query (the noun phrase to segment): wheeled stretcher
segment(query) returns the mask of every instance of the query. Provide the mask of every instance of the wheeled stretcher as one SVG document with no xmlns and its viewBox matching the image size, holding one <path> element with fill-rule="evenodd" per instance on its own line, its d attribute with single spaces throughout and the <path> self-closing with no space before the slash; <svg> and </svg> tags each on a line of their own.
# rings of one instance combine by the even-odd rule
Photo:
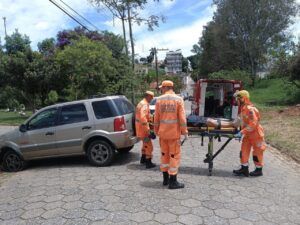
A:
<svg viewBox="0 0 300 225">
<path fill-rule="evenodd" d="M 208 145 L 206 157 L 203 162 L 208 164 L 208 175 L 210 176 L 212 175 L 213 165 L 213 160 L 222 152 L 232 139 L 234 139 L 234 134 L 235 134 L 239 131 L 234 127 L 217 129 L 213 127 L 208 127 L 206 124 L 206 119 L 208 118 L 200 117 L 192 117 L 191 119 L 190 115 L 187 119 L 187 123 L 189 135 L 196 135 L 201 137 L 201 146 L 204 146 L 204 137 L 208 137 Z M 214 151 L 214 139 L 218 139 L 219 143 L 221 141 L 221 137 L 223 137 L 227 138 L 226 142 L 215 152 Z"/>
</svg>

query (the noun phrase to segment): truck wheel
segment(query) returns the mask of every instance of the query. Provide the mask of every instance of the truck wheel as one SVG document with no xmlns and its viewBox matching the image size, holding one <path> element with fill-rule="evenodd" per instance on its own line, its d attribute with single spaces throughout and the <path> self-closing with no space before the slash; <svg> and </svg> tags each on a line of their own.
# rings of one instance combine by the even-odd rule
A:
<svg viewBox="0 0 300 225">
<path fill-rule="evenodd" d="M 111 164 L 114 158 L 115 152 L 114 148 L 107 142 L 102 140 L 95 140 L 97 141 L 93 141 L 89 146 L 87 150 L 87 155 L 89 160 L 92 165 L 97 166 L 107 166 Z"/>
<path fill-rule="evenodd" d="M 4 154 L 2 162 L 3 162 L 3 167 L 4 171 L 11 172 L 17 172 L 23 170 L 25 166 L 25 161 L 15 152 L 11 150 L 9 150 Z"/>
<path fill-rule="evenodd" d="M 123 154 L 129 153 L 133 148 L 135 146 L 129 146 L 129 147 L 117 149 L 118 153 Z"/>
</svg>

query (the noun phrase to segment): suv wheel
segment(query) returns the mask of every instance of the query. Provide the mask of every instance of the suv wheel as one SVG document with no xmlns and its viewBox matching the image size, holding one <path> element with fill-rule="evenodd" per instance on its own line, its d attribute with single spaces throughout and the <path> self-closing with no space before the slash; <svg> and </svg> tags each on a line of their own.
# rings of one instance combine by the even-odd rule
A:
<svg viewBox="0 0 300 225">
<path fill-rule="evenodd" d="M 131 146 L 129 147 L 117 149 L 118 153 L 122 154 L 123 152 L 123 154 L 128 153 L 132 150 L 134 146 Z"/>
<path fill-rule="evenodd" d="M 88 158 L 91 164 L 95 166 L 107 166 L 111 164 L 114 158 L 115 152 L 111 145 L 105 141 L 101 140 L 96 140 L 91 143 L 88 148 L 87 153 Z"/>
<path fill-rule="evenodd" d="M 14 172 L 21 171 L 25 166 L 25 162 L 18 154 L 13 151 L 9 150 L 4 154 L 3 161 L 3 169 L 8 172 Z"/>
</svg>

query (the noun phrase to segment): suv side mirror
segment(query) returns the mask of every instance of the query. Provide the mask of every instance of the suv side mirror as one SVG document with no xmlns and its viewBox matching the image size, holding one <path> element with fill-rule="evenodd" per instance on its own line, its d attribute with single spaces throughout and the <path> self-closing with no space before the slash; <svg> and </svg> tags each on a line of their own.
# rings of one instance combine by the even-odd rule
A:
<svg viewBox="0 0 300 225">
<path fill-rule="evenodd" d="M 25 124 L 21 124 L 19 128 L 19 131 L 23 133 L 27 131 L 27 128 Z"/>
</svg>

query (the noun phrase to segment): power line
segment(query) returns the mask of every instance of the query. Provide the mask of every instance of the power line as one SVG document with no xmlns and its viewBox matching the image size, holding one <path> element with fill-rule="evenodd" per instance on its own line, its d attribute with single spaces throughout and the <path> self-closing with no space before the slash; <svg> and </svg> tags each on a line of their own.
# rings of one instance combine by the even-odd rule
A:
<svg viewBox="0 0 300 225">
<path fill-rule="evenodd" d="M 99 30 L 98 27 L 97 27 L 92 23 L 80 14 L 70 6 L 62 0 L 59 0 L 72 11 L 80 17 L 85 21 L 92 26 L 97 30 Z"/>
<path fill-rule="evenodd" d="M 49 1 L 62 11 L 66 14 L 72 19 L 80 25 L 85 29 L 89 31 L 92 31 L 90 30 L 78 20 L 68 12 L 60 6 L 55 2 L 53 0 L 49 0 Z"/>
</svg>

